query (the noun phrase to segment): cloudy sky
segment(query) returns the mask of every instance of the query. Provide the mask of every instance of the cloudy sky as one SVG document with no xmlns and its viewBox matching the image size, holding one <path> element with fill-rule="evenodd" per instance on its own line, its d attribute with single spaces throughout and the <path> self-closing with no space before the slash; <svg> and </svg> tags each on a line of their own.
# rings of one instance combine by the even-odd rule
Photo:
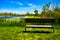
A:
<svg viewBox="0 0 60 40">
<path fill-rule="evenodd" d="M 39 14 L 42 10 L 43 5 L 47 4 L 48 2 L 55 3 L 57 3 L 60 7 L 60 0 L 0 0 L 0 12 L 9 12 L 7 13 L 11 12 L 14 13 L 23 14 L 27 12 L 33 13 L 36 8 L 39 12 Z"/>
</svg>

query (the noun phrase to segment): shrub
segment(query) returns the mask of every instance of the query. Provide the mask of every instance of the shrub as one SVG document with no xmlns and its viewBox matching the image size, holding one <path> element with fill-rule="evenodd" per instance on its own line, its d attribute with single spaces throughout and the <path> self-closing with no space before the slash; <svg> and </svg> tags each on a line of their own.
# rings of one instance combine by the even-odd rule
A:
<svg viewBox="0 0 60 40">
<path fill-rule="evenodd" d="M 19 21 L 15 21 L 7 20 L 2 19 L 4 20 L 0 19 L 0 26 L 4 26 L 15 27 L 13 26 L 21 27 L 25 26 L 24 21 L 23 23 L 23 19 L 20 19 Z"/>
</svg>

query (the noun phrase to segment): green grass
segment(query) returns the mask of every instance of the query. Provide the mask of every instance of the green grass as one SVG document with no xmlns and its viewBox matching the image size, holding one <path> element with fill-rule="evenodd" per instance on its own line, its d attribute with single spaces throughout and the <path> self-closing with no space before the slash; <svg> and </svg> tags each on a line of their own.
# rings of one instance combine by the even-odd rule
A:
<svg viewBox="0 0 60 40">
<path fill-rule="evenodd" d="M 40 16 L 26 16 L 29 18 L 40 18 Z"/>
<path fill-rule="evenodd" d="M 24 27 L 12 27 L 14 26 L 10 27 L 1 27 L 0 25 L 0 40 L 25 40 L 23 39 L 28 40 L 60 40 L 60 26 L 56 25 L 55 28 L 56 26 L 55 31 L 54 33 L 23 33 L 24 29 Z M 34 30 L 33 28 L 32 30 Z"/>
<path fill-rule="evenodd" d="M 5 21 L 4 20 L 0 20 L 0 40 L 25 40 L 23 39 L 28 40 L 60 40 L 60 25 L 55 24 L 55 32 L 53 33 L 24 33 L 22 32 L 26 29 L 23 27 L 24 23 L 23 21 L 20 21 L 24 19 L 20 19 L 17 23 L 16 19 L 15 21 L 10 20 L 12 21 L 9 20 Z M 34 30 L 38 30 L 39 29 L 40 31 L 39 27 L 38 29 L 33 29 L 31 28 L 26 30 L 32 30 L 30 31 Z M 51 31 L 49 29 L 46 30 Z M 45 29 L 44 31 L 46 31 Z M 1 25 L 2 25 L 2 26 L 1 27 Z"/>
</svg>

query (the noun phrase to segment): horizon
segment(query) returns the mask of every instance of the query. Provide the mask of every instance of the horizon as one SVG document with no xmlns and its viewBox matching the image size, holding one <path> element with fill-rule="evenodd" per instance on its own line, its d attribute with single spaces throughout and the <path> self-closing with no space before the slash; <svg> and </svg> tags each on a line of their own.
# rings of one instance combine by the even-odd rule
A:
<svg viewBox="0 0 60 40">
<path fill-rule="evenodd" d="M 11 13 L 9 12 L 19 14 L 24 14 L 28 12 L 30 13 L 34 13 L 34 10 L 37 9 L 40 14 L 42 11 L 42 7 L 46 4 L 50 2 L 51 3 L 50 8 L 51 10 L 53 6 L 54 3 L 54 6 L 57 2 L 57 4 L 60 8 L 60 0 L 8 0 L 10 1 L 6 0 L 0 0 L 0 13 L 5 13 L 3 12 Z"/>
</svg>

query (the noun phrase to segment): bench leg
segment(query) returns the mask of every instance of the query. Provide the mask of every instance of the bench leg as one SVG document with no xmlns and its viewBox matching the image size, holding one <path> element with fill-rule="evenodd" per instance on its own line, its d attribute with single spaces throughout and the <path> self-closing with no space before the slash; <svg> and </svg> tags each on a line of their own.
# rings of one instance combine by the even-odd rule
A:
<svg viewBox="0 0 60 40">
<path fill-rule="evenodd" d="M 55 28 L 53 24 L 53 34 L 55 32 Z"/>
<path fill-rule="evenodd" d="M 54 30 L 53 28 L 53 32 L 54 34 Z"/>
<path fill-rule="evenodd" d="M 53 27 L 53 34 L 55 31 L 55 27 Z"/>
<path fill-rule="evenodd" d="M 26 28 L 25 26 L 25 30 L 26 32 Z"/>
</svg>

